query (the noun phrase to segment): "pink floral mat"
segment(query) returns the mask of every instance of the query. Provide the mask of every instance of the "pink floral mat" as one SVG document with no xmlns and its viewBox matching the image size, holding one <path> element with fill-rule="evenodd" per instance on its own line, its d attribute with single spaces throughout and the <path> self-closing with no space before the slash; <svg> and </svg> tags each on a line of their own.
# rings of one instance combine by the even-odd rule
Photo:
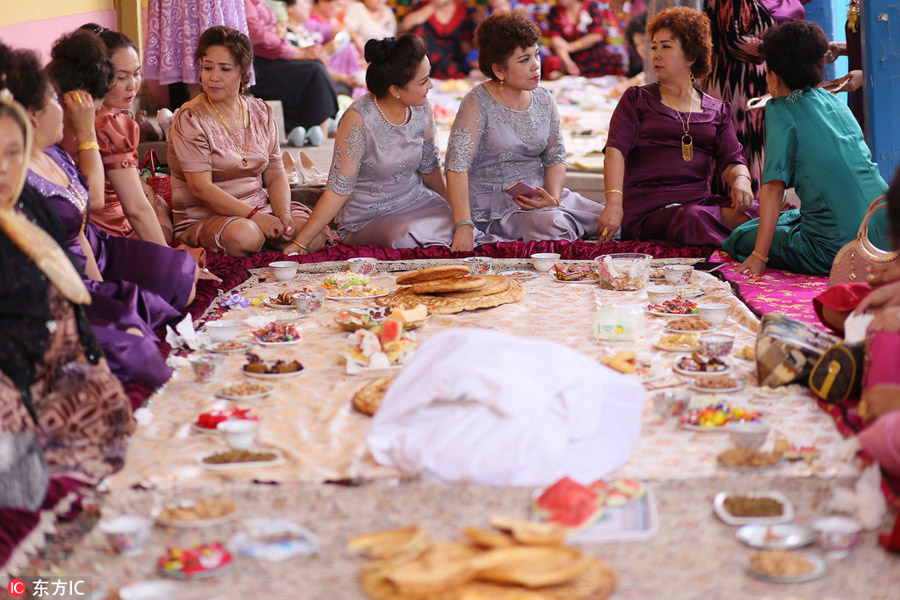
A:
<svg viewBox="0 0 900 600">
<path fill-rule="evenodd" d="M 736 272 L 740 263 L 725 252 L 716 249 L 710 260 L 714 262 L 722 262 L 726 264 L 720 271 L 725 279 L 737 287 L 737 294 L 749 308 L 759 315 L 771 312 L 779 312 L 792 318 L 824 328 L 819 321 L 813 308 L 812 299 L 819 294 L 827 290 L 827 277 L 801 274 L 773 269 L 769 269 L 763 274 L 744 274 Z"/>
</svg>

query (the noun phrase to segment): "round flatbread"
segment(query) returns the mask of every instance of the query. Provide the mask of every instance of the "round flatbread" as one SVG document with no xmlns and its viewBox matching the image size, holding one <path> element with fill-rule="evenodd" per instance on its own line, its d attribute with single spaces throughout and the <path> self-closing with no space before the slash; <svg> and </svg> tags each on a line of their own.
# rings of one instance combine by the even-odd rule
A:
<svg viewBox="0 0 900 600">
<path fill-rule="evenodd" d="M 409 288 L 402 289 L 375 300 L 378 306 L 408 306 L 420 303 L 425 304 L 431 314 L 452 314 L 464 311 L 495 307 L 500 305 L 519 301 L 524 297 L 524 289 L 517 281 L 509 280 L 509 288 L 505 292 L 474 298 L 451 298 L 433 295 L 414 294 Z"/>
<path fill-rule="evenodd" d="M 428 294 L 444 292 L 460 292 L 478 289 L 485 286 L 487 282 L 486 278 L 482 276 L 463 276 L 417 283 L 411 285 L 411 291 L 416 294 Z"/>
<path fill-rule="evenodd" d="M 370 416 L 374 415 L 380 405 L 382 397 L 393 380 L 393 376 L 389 377 L 380 377 L 368 383 L 357 391 L 352 398 L 352 405 L 358 411 Z"/>
<path fill-rule="evenodd" d="M 407 285 L 440 279 L 460 277 L 470 274 L 468 267 L 461 265 L 441 265 L 403 274 L 397 277 L 396 283 L 400 285 Z"/>
<path fill-rule="evenodd" d="M 462 299 L 469 298 L 474 298 L 496 294 L 503 292 L 509 289 L 509 280 L 503 276 L 495 275 L 480 276 L 488 282 L 485 285 L 479 288 L 469 291 L 441 293 L 442 297 Z"/>
</svg>

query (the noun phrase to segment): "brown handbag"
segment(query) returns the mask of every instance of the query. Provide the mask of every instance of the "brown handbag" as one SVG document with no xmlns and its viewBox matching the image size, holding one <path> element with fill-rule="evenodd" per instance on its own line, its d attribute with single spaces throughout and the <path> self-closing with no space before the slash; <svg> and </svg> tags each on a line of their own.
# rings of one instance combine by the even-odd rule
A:
<svg viewBox="0 0 900 600">
<path fill-rule="evenodd" d="M 859 228 L 856 238 L 843 246 L 836 256 L 833 262 L 828 282 L 829 288 L 840 284 L 869 281 L 884 270 L 894 261 L 900 259 L 900 252 L 891 252 L 880 249 L 869 240 L 868 233 L 868 222 L 871 216 L 878 210 L 888 204 L 883 195 L 872 202 Z"/>
</svg>

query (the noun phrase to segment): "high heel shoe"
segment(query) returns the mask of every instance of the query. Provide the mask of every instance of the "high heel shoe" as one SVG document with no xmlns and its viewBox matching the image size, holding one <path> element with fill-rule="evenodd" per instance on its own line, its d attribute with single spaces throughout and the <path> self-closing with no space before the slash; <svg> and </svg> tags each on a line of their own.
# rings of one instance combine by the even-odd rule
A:
<svg viewBox="0 0 900 600">
<path fill-rule="evenodd" d="M 286 149 L 282 154 L 283 163 L 287 178 L 290 186 L 305 185 L 304 176 L 297 166 L 292 156 Z"/>
<path fill-rule="evenodd" d="M 168 140 L 170 128 L 171 128 L 174 116 L 171 110 L 167 108 L 158 109 L 157 116 L 157 122 L 162 132 L 164 140 Z"/>
<path fill-rule="evenodd" d="M 292 146 L 298 147 L 302 147 L 305 143 L 307 135 L 306 129 L 302 126 L 298 126 L 291 130 L 287 137 L 288 143 Z"/>
<path fill-rule="evenodd" d="M 299 157 L 299 162 L 296 166 L 301 178 L 305 181 L 304 185 L 315 187 L 324 186 L 327 182 L 327 173 L 322 172 L 309 156 L 304 152 L 300 150 Z"/>
<path fill-rule="evenodd" d="M 316 125 L 316 126 L 311 127 L 306 136 L 306 141 L 307 145 L 318 146 L 322 144 L 325 138 L 325 134 L 320 126 Z"/>
</svg>

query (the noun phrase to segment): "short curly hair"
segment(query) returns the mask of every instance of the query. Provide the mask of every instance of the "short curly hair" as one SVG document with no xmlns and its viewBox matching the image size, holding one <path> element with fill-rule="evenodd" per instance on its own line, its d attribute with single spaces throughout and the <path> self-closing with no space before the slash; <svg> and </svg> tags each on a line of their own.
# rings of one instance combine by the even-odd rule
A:
<svg viewBox="0 0 900 600">
<path fill-rule="evenodd" d="M 651 39 L 660 29 L 668 29 L 680 42 L 685 55 L 688 60 L 693 62 L 691 71 L 696 79 L 703 79 L 708 75 L 711 69 L 712 49 L 712 42 L 710 22 L 706 15 L 688 7 L 674 7 L 662 11 L 653 17 L 649 22 L 647 28 L 648 35 Z"/>
<path fill-rule="evenodd" d="M 824 76 L 824 56 L 828 48 L 828 39 L 819 25 L 808 21 L 792 20 L 768 29 L 762 36 L 762 52 L 766 60 L 767 68 L 777 74 L 791 90 L 802 89 L 807 86 L 814 86 L 821 82 Z"/>
<path fill-rule="evenodd" d="M 216 26 L 206 29 L 200 36 L 194 57 L 195 63 L 200 64 L 210 47 L 221 46 L 228 50 L 236 64 L 241 70 L 241 83 L 246 86 L 250 79 L 250 71 L 253 58 L 253 49 L 252 44 L 248 36 L 237 30 L 226 26 Z"/>
<path fill-rule="evenodd" d="M 108 55 L 107 48 L 102 40 L 92 32 L 84 29 L 80 29 L 56 39 L 51 50 L 51 60 L 45 69 L 60 95 L 73 90 L 84 90 L 96 99 L 104 98 L 109 91 L 114 77 L 114 66 Z"/>
<path fill-rule="evenodd" d="M 518 10 L 504 13 L 494 13 L 483 20 L 475 30 L 475 45 L 479 52 L 479 68 L 484 75 L 496 80 L 496 75 L 493 69 L 494 64 L 506 65 L 508 61 L 517 48 L 527 49 L 538 44 L 541 36 L 540 30 L 536 24 Z"/>
</svg>

